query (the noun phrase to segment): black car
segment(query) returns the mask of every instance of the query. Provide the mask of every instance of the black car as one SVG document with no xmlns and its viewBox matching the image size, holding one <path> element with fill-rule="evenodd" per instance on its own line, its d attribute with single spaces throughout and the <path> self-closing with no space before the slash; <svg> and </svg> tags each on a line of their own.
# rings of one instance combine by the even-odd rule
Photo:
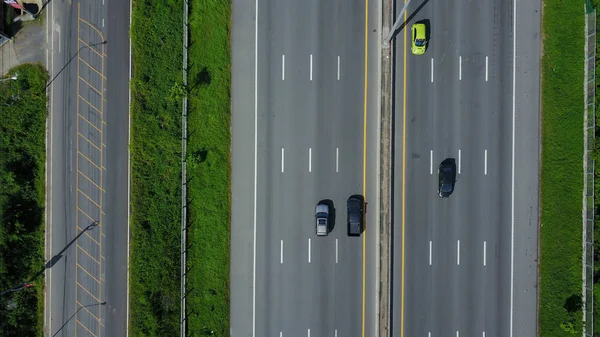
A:
<svg viewBox="0 0 600 337">
<path fill-rule="evenodd" d="M 449 158 L 442 161 L 439 167 L 439 180 L 438 195 L 443 198 L 449 197 L 453 192 L 455 186 L 456 178 L 456 165 L 454 159 Z"/>
<path fill-rule="evenodd" d="M 359 195 L 351 195 L 347 201 L 347 212 L 348 234 L 350 236 L 360 236 L 363 230 L 364 208 L 364 198 Z"/>
</svg>

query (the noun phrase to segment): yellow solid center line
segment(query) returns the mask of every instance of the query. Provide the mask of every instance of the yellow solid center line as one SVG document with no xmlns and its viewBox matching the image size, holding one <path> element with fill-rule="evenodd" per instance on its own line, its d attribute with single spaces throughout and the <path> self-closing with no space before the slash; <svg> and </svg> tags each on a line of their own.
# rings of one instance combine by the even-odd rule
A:
<svg viewBox="0 0 600 337">
<path fill-rule="evenodd" d="M 401 330 L 401 337 L 404 337 L 404 304 L 405 298 L 404 294 L 405 284 L 405 255 L 404 251 L 405 245 L 405 186 L 406 152 L 406 101 L 407 97 L 406 92 L 406 67 L 406 34 L 406 26 L 403 30 L 404 35 L 403 48 L 404 57 L 403 58 L 403 118 L 402 155 L 402 189 L 401 232 L 401 244 L 402 248 L 401 257 Z M 404 22 L 406 22 L 407 14 L 408 10 L 404 12 Z"/>
<path fill-rule="evenodd" d="M 364 29 L 365 39 L 364 64 L 364 94 L 363 117 L 363 184 L 362 182 L 363 190 L 363 197 L 366 201 L 366 163 L 367 119 L 368 73 L 368 11 L 369 1 L 365 0 L 365 31 Z M 365 337 L 365 307 L 366 285 L 366 227 L 363 231 L 362 258 L 362 320 L 361 318 L 362 326 L 362 337 Z"/>
</svg>

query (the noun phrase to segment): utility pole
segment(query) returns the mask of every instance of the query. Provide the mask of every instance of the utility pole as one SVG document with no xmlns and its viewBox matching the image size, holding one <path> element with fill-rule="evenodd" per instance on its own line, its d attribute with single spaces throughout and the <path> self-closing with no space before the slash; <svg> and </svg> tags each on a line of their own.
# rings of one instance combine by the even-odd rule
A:
<svg viewBox="0 0 600 337">
<path fill-rule="evenodd" d="M 386 36 L 383 43 L 385 47 L 389 47 L 389 43 L 390 44 L 395 32 L 400 26 L 404 21 L 403 20 L 403 16 L 411 0 L 408 0 L 404 5 L 393 26 L 391 30 L 389 31 L 388 36 Z"/>
</svg>

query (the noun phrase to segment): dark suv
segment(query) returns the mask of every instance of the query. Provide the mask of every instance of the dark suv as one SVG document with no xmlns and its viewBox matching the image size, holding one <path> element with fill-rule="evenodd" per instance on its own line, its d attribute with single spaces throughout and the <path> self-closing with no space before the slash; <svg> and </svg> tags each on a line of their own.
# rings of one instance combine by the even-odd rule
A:
<svg viewBox="0 0 600 337">
<path fill-rule="evenodd" d="M 449 197 L 453 192 L 455 186 L 456 178 L 456 167 L 455 160 L 451 158 L 443 160 L 439 167 L 439 178 L 438 195 L 443 198 Z"/>
<path fill-rule="evenodd" d="M 347 201 L 347 212 L 348 234 L 350 236 L 360 236 L 363 230 L 364 208 L 364 198 L 360 195 L 351 195 Z"/>
</svg>

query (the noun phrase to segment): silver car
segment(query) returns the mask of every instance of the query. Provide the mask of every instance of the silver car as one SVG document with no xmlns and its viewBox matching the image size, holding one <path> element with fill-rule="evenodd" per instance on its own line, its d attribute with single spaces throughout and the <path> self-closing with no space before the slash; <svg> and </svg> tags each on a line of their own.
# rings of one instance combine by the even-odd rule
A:
<svg viewBox="0 0 600 337">
<path fill-rule="evenodd" d="M 320 203 L 316 205 L 315 215 L 316 219 L 316 236 L 327 236 L 329 232 L 328 220 L 329 216 L 329 205 Z"/>
</svg>

